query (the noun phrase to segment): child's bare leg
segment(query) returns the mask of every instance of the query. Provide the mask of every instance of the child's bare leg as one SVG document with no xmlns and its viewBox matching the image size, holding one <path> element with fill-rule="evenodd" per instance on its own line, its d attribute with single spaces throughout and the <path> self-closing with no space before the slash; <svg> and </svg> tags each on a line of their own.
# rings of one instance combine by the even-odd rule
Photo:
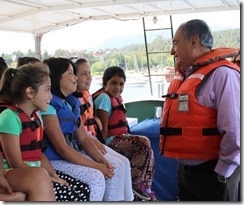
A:
<svg viewBox="0 0 244 205">
<path fill-rule="evenodd" d="M 25 168 L 19 168 L 13 169 L 9 171 L 4 175 L 15 192 L 22 192 L 26 194 L 26 200 L 29 201 L 55 201 L 55 195 L 53 191 L 53 186 L 50 178 L 46 170 L 40 167 L 29 167 Z"/>
<path fill-rule="evenodd" d="M 16 192 L 13 194 L 0 193 L 0 201 L 10 202 L 17 201 L 25 201 L 26 199 L 26 195 L 24 193 L 20 192 Z"/>
</svg>

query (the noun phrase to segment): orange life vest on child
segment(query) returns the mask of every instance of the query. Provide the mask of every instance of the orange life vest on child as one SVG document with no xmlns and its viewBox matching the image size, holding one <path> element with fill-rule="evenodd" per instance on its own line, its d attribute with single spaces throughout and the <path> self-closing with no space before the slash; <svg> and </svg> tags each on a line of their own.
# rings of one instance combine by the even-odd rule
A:
<svg viewBox="0 0 244 205">
<path fill-rule="evenodd" d="M 33 120 L 28 116 L 27 117 L 26 113 L 19 108 L 14 105 L 1 105 L 1 111 L 5 110 L 4 109 L 4 108 L 8 108 L 16 112 L 18 115 L 20 119 L 22 126 L 22 132 L 19 137 L 20 141 L 20 145 L 22 158 L 23 161 L 40 161 L 41 151 L 41 149 L 45 147 L 43 140 L 42 142 L 43 136 L 43 129 L 42 124 L 36 112 L 34 112 L 32 116 Z M 0 149 L 3 153 L 3 158 L 6 159 L 6 156 L 2 148 L 1 141 L 0 143 Z"/>
<path fill-rule="evenodd" d="M 87 91 L 82 91 L 82 96 L 83 97 L 79 98 L 81 103 L 80 109 L 81 113 L 81 118 L 85 128 L 87 132 L 89 131 L 94 136 L 96 136 L 96 133 L 94 125 L 97 124 L 94 122 L 93 115 L 94 117 L 93 113 L 94 114 L 91 96 L 89 92 Z"/>
<path fill-rule="evenodd" d="M 220 66 L 226 66 L 232 69 L 240 70 L 236 65 L 225 59 L 236 53 L 237 49 L 217 49 L 213 50 L 196 61 L 193 65 L 200 67 L 186 79 L 184 81 L 184 75 L 180 73 L 177 74 L 171 83 L 168 90 L 167 98 L 164 105 L 160 130 L 160 146 L 161 154 L 173 158 L 210 160 L 218 158 L 220 143 L 222 137 L 217 128 L 217 113 L 215 109 L 206 107 L 199 104 L 195 96 L 197 88 L 204 78 L 205 77 Z"/>
</svg>

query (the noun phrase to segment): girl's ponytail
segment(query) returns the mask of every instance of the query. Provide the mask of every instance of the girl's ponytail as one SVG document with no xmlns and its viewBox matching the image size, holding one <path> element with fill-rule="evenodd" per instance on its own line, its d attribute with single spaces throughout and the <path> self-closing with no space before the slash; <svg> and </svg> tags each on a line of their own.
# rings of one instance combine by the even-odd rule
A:
<svg viewBox="0 0 244 205">
<path fill-rule="evenodd" d="M 3 100 L 8 102 L 11 103 L 14 98 L 14 97 L 11 91 L 11 83 L 13 82 L 15 74 L 16 74 L 17 70 L 18 69 L 9 68 L 7 69 L 6 69 L 2 75 L 2 77 L 0 83 L 0 98 L 1 102 Z"/>
</svg>

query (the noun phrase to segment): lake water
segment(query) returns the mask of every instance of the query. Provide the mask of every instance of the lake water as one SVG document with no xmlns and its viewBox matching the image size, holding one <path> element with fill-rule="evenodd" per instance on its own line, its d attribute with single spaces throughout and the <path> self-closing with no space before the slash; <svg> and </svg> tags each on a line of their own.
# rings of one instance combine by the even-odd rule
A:
<svg viewBox="0 0 244 205">
<path fill-rule="evenodd" d="M 140 84 L 135 82 L 134 83 L 126 82 L 125 85 L 122 95 L 124 102 L 126 102 L 134 100 L 141 97 L 154 98 L 159 98 L 163 95 L 166 94 L 169 83 L 167 83 L 163 81 L 162 82 L 158 81 L 152 81 L 152 89 L 153 95 L 151 95 L 150 90 L 150 85 L 148 81 L 145 82 Z M 93 93 L 100 88 L 101 88 L 101 85 L 98 83 L 93 83 L 93 81 L 90 89 L 90 93 Z"/>
</svg>

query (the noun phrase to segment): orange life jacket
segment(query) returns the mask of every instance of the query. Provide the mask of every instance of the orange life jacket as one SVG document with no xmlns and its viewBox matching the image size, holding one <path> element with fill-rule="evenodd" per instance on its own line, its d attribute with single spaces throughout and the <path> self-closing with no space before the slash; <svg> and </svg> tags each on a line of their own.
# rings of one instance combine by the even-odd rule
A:
<svg viewBox="0 0 244 205">
<path fill-rule="evenodd" d="M 43 137 L 43 128 L 40 120 L 36 112 L 35 111 L 32 115 L 33 119 L 32 121 L 29 116 L 25 115 L 27 114 L 19 108 L 14 105 L 1 105 L 1 111 L 2 111 L 6 108 L 8 108 L 16 112 L 18 115 L 20 119 L 22 126 L 22 132 L 19 139 L 20 141 L 20 146 L 22 158 L 23 161 L 40 161 L 41 151 L 45 146 L 44 142 L 42 141 Z M 0 149 L 3 153 L 3 158 L 6 159 L 6 156 L 2 148 L 1 141 L 0 143 Z"/>
<path fill-rule="evenodd" d="M 81 118 L 85 128 L 87 132 L 89 131 L 94 136 L 96 136 L 96 133 L 94 125 L 96 124 L 93 118 L 94 114 L 93 107 L 91 99 L 91 96 L 89 92 L 87 91 L 82 91 L 82 96 L 83 97 L 79 98 L 81 103 L 80 110 L 81 114 Z"/>
<path fill-rule="evenodd" d="M 215 109 L 206 107 L 199 104 L 195 96 L 197 88 L 204 78 L 205 77 L 220 66 L 224 66 L 241 71 L 238 67 L 231 62 L 225 59 L 225 58 L 229 57 L 237 51 L 236 49 L 216 49 L 205 55 L 192 64 L 199 68 L 186 79 L 185 80 L 183 74 L 179 73 L 174 78 L 169 87 L 166 102 L 165 100 L 162 116 L 162 120 L 160 130 L 160 149 L 162 154 L 168 157 L 187 159 L 198 159 L 207 160 L 218 159 L 219 148 L 222 137 L 217 128 L 217 113 Z M 182 108 L 182 111 L 178 110 Z"/>
<path fill-rule="evenodd" d="M 93 96 L 93 100 L 95 100 L 96 97 L 103 93 L 107 93 L 110 98 L 112 108 L 112 112 L 108 120 L 108 130 L 107 137 L 113 136 L 117 136 L 128 133 L 127 126 L 128 125 L 127 122 L 125 112 L 126 114 L 126 110 L 121 96 L 117 98 L 112 97 L 106 92 L 102 89 L 100 89 L 91 96 Z"/>
</svg>

